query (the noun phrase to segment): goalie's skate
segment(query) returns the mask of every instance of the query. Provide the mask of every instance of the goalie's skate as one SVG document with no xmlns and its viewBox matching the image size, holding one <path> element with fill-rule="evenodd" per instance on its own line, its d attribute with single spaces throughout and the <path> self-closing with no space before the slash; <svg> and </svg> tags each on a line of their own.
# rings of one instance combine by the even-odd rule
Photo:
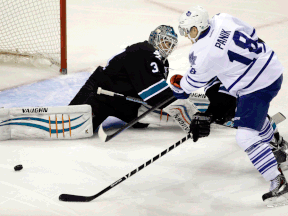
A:
<svg viewBox="0 0 288 216">
<path fill-rule="evenodd" d="M 267 207 L 274 207 L 279 206 L 288 205 L 288 185 L 284 175 L 283 174 L 279 174 L 276 178 L 271 181 L 270 190 L 271 191 L 267 193 L 262 196 L 262 198 Z"/>
</svg>

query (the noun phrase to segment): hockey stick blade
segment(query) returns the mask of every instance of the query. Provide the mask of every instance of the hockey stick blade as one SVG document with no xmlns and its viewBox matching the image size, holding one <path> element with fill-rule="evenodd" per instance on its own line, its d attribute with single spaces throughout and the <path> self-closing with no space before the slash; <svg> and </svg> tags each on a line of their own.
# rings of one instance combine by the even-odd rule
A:
<svg viewBox="0 0 288 216">
<path fill-rule="evenodd" d="M 62 194 L 59 196 L 59 200 L 67 202 L 88 202 L 94 199 L 93 195 L 92 197 L 79 196 L 77 195 L 66 194 Z"/>
<path fill-rule="evenodd" d="M 277 124 L 278 124 L 285 120 L 287 118 L 281 113 L 280 112 L 276 113 L 276 114 L 272 116 L 272 118 L 276 125 Z"/>
<path fill-rule="evenodd" d="M 161 102 L 156 105 L 150 109 L 145 112 L 141 115 L 130 122 L 126 124 L 119 129 L 117 131 L 110 135 L 107 135 L 104 131 L 102 124 L 99 127 L 98 134 L 101 140 L 105 142 L 107 142 L 125 130 L 129 128 L 139 121 L 139 120 L 143 118 L 147 115 L 152 112 L 156 109 L 167 103 L 173 99 L 175 99 L 175 97 L 173 96 Z"/>
<path fill-rule="evenodd" d="M 121 178 L 116 181 L 98 193 L 92 196 L 82 196 L 67 194 L 62 194 L 59 196 L 59 200 L 67 202 L 87 202 L 91 201 L 96 198 L 105 193 L 116 186 L 143 169 L 154 162 L 168 153 L 192 137 L 192 134 L 189 134 L 187 135 L 175 143 L 168 148 L 163 151 L 135 169 Z"/>
</svg>

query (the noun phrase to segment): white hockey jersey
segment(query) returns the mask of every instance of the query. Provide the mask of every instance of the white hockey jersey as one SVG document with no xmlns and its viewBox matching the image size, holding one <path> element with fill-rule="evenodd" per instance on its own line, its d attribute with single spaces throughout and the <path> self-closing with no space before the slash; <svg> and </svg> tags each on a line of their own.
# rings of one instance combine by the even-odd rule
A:
<svg viewBox="0 0 288 216">
<path fill-rule="evenodd" d="M 198 42 L 193 44 L 189 54 L 190 68 L 182 78 L 180 84 L 181 88 L 188 94 L 204 86 L 213 78 L 217 76 L 218 78 L 229 92 L 232 96 L 241 96 L 264 88 L 268 86 L 278 79 L 283 72 L 284 68 L 278 59 L 274 51 L 264 43 L 259 43 L 257 34 L 254 28 L 248 24 L 230 15 L 224 14 L 215 15 L 210 22 L 209 30 L 200 36 Z"/>
</svg>

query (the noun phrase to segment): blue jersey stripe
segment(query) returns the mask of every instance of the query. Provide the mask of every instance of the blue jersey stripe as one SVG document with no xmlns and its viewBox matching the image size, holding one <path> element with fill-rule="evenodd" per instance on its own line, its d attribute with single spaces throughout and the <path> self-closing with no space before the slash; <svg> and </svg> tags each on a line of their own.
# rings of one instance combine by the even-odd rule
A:
<svg viewBox="0 0 288 216">
<path fill-rule="evenodd" d="M 249 83 L 248 86 L 247 86 L 244 88 L 242 89 L 246 89 L 250 87 L 258 78 L 263 72 L 266 68 L 270 62 L 274 54 L 274 51 L 273 51 L 268 60 L 264 66 L 252 81 L 252 82 Z"/>
<path fill-rule="evenodd" d="M 252 31 L 251 37 L 253 37 L 256 31 L 254 27 L 253 29 L 253 33 Z"/>
<path fill-rule="evenodd" d="M 208 82 L 202 82 L 194 80 L 190 77 L 188 76 L 189 79 L 194 82 L 199 83 L 206 84 Z"/>
<path fill-rule="evenodd" d="M 152 95 L 166 88 L 167 88 L 168 85 L 164 79 L 163 81 L 149 88 L 144 91 L 142 91 L 139 95 L 145 102 L 145 98 L 146 99 Z"/>
<path fill-rule="evenodd" d="M 245 76 L 255 63 L 256 61 L 256 59 L 253 59 L 253 61 L 244 73 L 226 90 L 230 91 L 241 79 Z"/>
<path fill-rule="evenodd" d="M 257 42 L 262 44 L 264 49 L 264 53 L 266 53 L 266 47 L 264 42 Z"/>
<path fill-rule="evenodd" d="M 259 134 L 260 136 L 265 135 L 270 128 L 269 126 L 271 125 L 268 123 L 263 127 L 265 128 L 261 130 Z"/>
<path fill-rule="evenodd" d="M 187 76 L 186 79 L 187 83 L 195 88 L 200 88 L 202 87 L 195 86 L 188 81 Z"/>
<path fill-rule="evenodd" d="M 204 89 L 205 92 L 211 87 L 216 84 L 220 83 L 220 82 L 218 78 L 219 77 L 215 77 L 211 79 L 206 85 Z"/>
</svg>

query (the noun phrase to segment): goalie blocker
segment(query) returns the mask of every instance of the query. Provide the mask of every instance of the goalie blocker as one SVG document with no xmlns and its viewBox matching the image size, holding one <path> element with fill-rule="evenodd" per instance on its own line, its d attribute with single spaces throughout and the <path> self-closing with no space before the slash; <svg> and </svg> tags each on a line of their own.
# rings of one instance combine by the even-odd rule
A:
<svg viewBox="0 0 288 216">
<path fill-rule="evenodd" d="M 17 139 L 29 139 L 33 138 L 48 139 L 74 139 L 90 137 L 93 135 L 92 118 L 91 105 L 76 105 L 74 106 L 52 107 L 36 107 L 14 108 L 0 108 L 0 140 Z"/>
</svg>

